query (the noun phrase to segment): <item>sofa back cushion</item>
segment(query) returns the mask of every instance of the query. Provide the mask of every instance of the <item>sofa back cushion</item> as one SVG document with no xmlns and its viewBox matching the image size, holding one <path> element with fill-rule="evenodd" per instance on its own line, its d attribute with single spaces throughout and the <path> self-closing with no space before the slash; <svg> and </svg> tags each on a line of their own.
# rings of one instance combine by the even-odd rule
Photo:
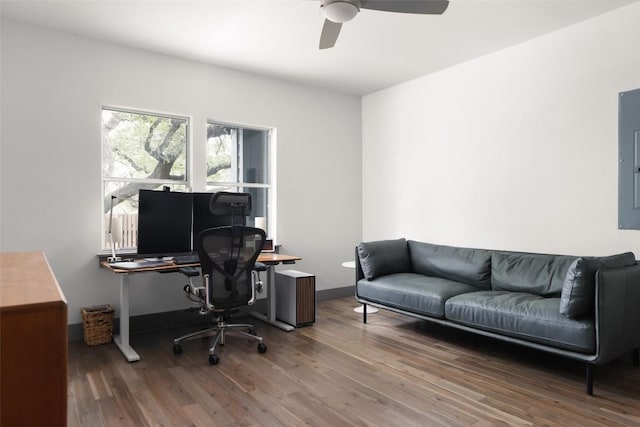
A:
<svg viewBox="0 0 640 427">
<path fill-rule="evenodd" d="M 443 278 L 471 285 L 486 290 L 490 289 L 491 259 L 491 252 L 487 250 L 455 247 L 425 243 L 408 240 L 409 253 L 414 272 L 423 275 Z"/>
<path fill-rule="evenodd" d="M 411 272 L 411 266 L 406 239 L 402 238 L 394 240 L 384 240 L 368 242 L 361 242 L 358 246 L 358 254 L 363 273 L 366 279 L 371 280 L 384 275 L 399 273 L 407 273 Z"/>
<path fill-rule="evenodd" d="M 569 266 L 578 257 L 572 256 L 537 254 L 500 251 L 496 251 L 492 253 L 491 266 L 491 290 L 521 292 L 548 297 L 559 297 L 561 292 Z"/>
<path fill-rule="evenodd" d="M 636 264 L 635 255 L 630 252 L 604 257 L 584 257 L 576 259 L 570 266 L 567 272 L 561 294 L 560 309 L 560 313 L 571 318 L 577 318 L 586 314 L 590 314 L 593 310 L 595 302 L 595 274 L 598 269 L 611 269 L 632 266 Z"/>
</svg>

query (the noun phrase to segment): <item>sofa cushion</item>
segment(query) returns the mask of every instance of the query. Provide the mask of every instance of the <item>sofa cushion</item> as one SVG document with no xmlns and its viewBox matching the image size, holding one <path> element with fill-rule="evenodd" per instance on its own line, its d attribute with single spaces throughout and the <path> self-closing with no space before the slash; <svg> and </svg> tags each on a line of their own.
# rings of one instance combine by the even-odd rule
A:
<svg viewBox="0 0 640 427">
<path fill-rule="evenodd" d="M 411 268 L 407 244 L 405 238 L 393 240 L 384 240 L 368 242 L 363 242 L 358 245 L 358 253 L 363 272 L 366 279 L 372 280 L 380 276 L 397 273 L 410 272 Z"/>
<path fill-rule="evenodd" d="M 630 252 L 604 257 L 584 257 L 576 259 L 569 267 L 561 292 L 560 313 L 569 317 L 576 318 L 593 312 L 595 300 L 595 274 L 598 269 L 611 269 L 632 266 L 636 264 L 635 255 Z"/>
<path fill-rule="evenodd" d="M 570 265 L 578 257 L 572 256 L 552 255 L 496 251 L 492 253 L 491 266 L 491 290 L 501 290 L 506 291 L 521 292 L 550 297 L 559 297 Z"/>
<path fill-rule="evenodd" d="M 379 277 L 375 280 L 360 279 L 356 285 L 357 297 L 421 315 L 440 318 L 444 318 L 444 305 L 447 298 L 467 292 L 472 292 L 478 290 L 472 286 L 441 278 L 431 277 L 413 273 L 398 273 Z"/>
<path fill-rule="evenodd" d="M 578 320 L 569 318 L 560 314 L 559 310 L 560 298 L 547 298 L 537 295 L 516 292 L 498 291 L 480 291 L 456 296 L 447 300 L 445 304 L 445 315 L 447 320 L 480 329 L 525 340 L 568 350 L 591 354 L 595 353 L 595 326 L 592 318 L 586 318 Z"/>
<path fill-rule="evenodd" d="M 452 280 L 475 286 L 481 289 L 490 289 L 491 259 L 491 253 L 489 250 L 454 247 L 420 242 L 408 240 L 409 253 L 413 269 L 415 273 Z"/>
</svg>

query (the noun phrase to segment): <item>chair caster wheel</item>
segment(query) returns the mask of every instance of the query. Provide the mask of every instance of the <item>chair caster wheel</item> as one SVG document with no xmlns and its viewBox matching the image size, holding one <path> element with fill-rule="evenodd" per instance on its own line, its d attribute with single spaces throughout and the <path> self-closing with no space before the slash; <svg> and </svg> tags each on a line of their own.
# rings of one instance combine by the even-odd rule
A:
<svg viewBox="0 0 640 427">
<path fill-rule="evenodd" d="M 257 348 L 259 353 L 265 353 L 267 351 L 267 347 L 266 344 L 262 343 L 259 343 Z"/>
<path fill-rule="evenodd" d="M 209 363 L 212 365 L 214 365 L 218 364 L 219 360 L 219 357 L 216 355 L 214 354 L 209 356 Z"/>
<path fill-rule="evenodd" d="M 181 345 L 177 344 L 174 344 L 173 349 L 173 353 L 176 354 L 181 354 L 182 350 L 182 349 Z"/>
</svg>

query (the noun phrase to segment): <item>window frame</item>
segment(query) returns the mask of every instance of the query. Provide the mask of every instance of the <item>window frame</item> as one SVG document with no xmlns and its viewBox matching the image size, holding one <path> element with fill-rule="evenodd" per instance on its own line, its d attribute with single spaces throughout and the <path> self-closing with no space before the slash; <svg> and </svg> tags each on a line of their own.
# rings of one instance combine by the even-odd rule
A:
<svg viewBox="0 0 640 427">
<path fill-rule="evenodd" d="M 126 178 L 110 176 L 105 176 L 103 168 L 104 164 L 104 138 L 102 125 L 100 131 L 101 137 L 100 141 L 101 149 L 101 211 L 104 217 L 108 207 L 105 205 L 106 197 L 105 188 L 107 183 L 129 183 L 175 186 L 183 187 L 188 190 L 192 188 L 192 168 L 191 151 L 193 142 L 191 128 L 193 120 L 191 116 L 149 110 L 124 107 L 117 107 L 110 105 L 101 105 L 100 112 L 100 119 L 102 124 L 102 114 L 105 110 L 118 113 L 133 114 L 163 118 L 164 119 L 177 119 L 185 121 L 185 172 L 183 180 L 171 179 L 145 178 Z M 109 225 L 107 220 L 102 220 L 101 246 L 103 251 L 107 251 L 111 250 L 107 234 Z M 118 252 L 137 250 L 137 245 L 132 247 L 124 246 L 117 249 Z"/>
<path fill-rule="evenodd" d="M 268 183 L 250 183 L 241 181 L 236 167 L 236 171 L 232 171 L 232 176 L 237 176 L 237 182 L 217 181 L 209 181 L 205 173 L 205 187 L 207 190 L 211 187 L 231 188 L 238 191 L 248 188 L 265 189 L 267 193 L 267 204 L 266 208 L 267 220 L 267 236 L 275 241 L 277 236 L 276 217 L 276 169 L 275 154 L 276 128 L 272 127 L 255 125 L 250 125 L 208 118 L 205 123 L 205 132 L 207 127 L 211 124 L 231 127 L 244 130 L 245 129 L 266 132 L 267 137 L 266 156 L 265 160 L 267 169 L 266 178 Z M 238 151 L 236 146 L 233 149 L 232 169 L 236 165 L 236 161 L 242 162 L 244 154 L 244 134 L 242 134 L 241 141 L 242 149 Z M 206 160 L 205 161 L 205 169 L 207 169 Z M 206 146 L 207 140 L 204 141 Z"/>
<path fill-rule="evenodd" d="M 194 122 L 193 116 L 186 114 L 167 113 L 161 111 L 138 108 L 122 107 L 104 104 L 100 108 L 100 118 L 101 122 L 100 136 L 101 155 L 100 159 L 101 171 L 101 211 L 102 215 L 101 226 L 101 242 L 102 252 L 106 252 L 111 250 L 107 235 L 109 211 L 106 189 L 108 183 L 121 183 L 125 185 L 129 183 L 146 184 L 160 186 L 164 185 L 183 188 L 187 193 L 201 189 L 207 192 L 212 192 L 211 187 L 229 188 L 229 191 L 245 191 L 250 188 L 264 189 L 266 198 L 267 236 L 276 242 L 277 230 L 277 224 L 276 217 L 277 213 L 276 156 L 276 142 L 277 128 L 266 126 L 250 125 L 206 118 L 203 130 L 204 140 L 194 141 L 194 133 L 192 129 Z M 104 175 L 104 137 L 102 125 L 102 115 L 105 110 L 113 112 L 158 117 L 165 119 L 177 119 L 185 121 L 185 175 L 182 180 L 174 179 L 142 178 L 124 178 Z M 267 183 L 251 183 L 241 181 L 244 177 L 237 167 L 237 162 L 241 162 L 244 155 L 244 132 L 241 132 L 242 143 L 238 152 L 237 144 L 233 149 L 232 158 L 232 177 L 236 175 L 236 182 L 216 181 L 209 181 L 206 172 L 208 168 L 206 155 L 202 161 L 193 158 L 193 154 L 199 151 L 194 144 L 203 144 L 203 149 L 208 144 L 207 128 L 210 124 L 227 126 L 243 130 L 248 130 L 266 132 L 265 165 L 267 169 L 265 178 Z M 137 250 L 137 246 L 120 246 L 116 251 L 120 253 L 126 253 Z M 193 181 L 198 175 L 198 183 Z"/>
</svg>

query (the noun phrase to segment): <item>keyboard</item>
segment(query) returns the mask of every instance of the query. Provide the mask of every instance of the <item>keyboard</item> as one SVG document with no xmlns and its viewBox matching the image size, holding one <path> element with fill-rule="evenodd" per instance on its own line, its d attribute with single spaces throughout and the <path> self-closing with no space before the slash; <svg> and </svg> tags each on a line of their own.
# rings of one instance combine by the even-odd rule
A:
<svg viewBox="0 0 640 427">
<path fill-rule="evenodd" d="M 144 268 L 150 268 L 170 265 L 170 263 L 166 261 L 160 260 L 139 260 L 135 261 L 131 261 L 117 262 L 110 265 L 115 268 L 122 269 L 130 270 Z"/>
<path fill-rule="evenodd" d="M 179 265 L 199 263 L 200 262 L 199 257 L 197 254 L 190 254 L 186 255 L 182 255 L 174 256 L 173 259 L 174 263 Z"/>
</svg>

